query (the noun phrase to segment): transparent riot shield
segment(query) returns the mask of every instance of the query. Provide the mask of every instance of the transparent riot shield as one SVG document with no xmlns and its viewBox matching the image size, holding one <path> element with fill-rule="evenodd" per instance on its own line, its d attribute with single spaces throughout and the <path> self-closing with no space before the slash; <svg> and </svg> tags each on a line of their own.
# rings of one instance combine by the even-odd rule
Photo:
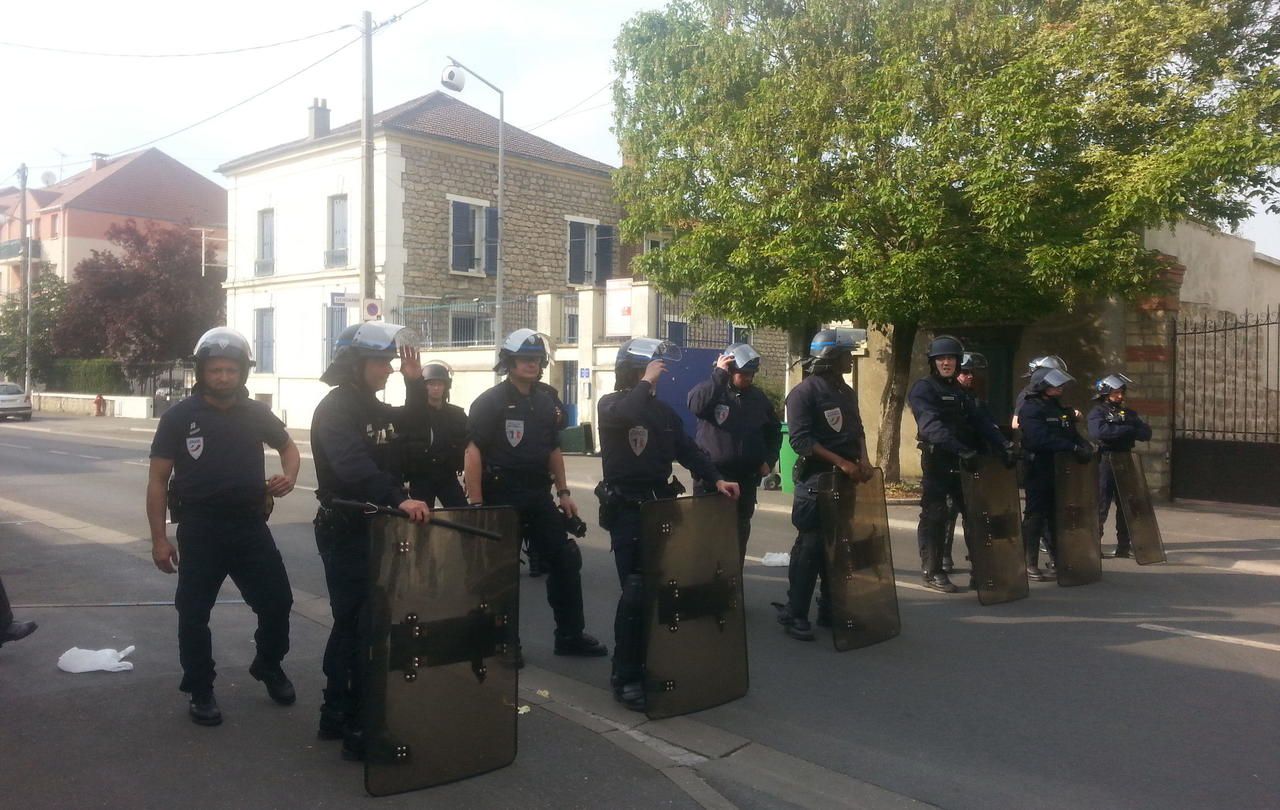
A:
<svg viewBox="0 0 1280 810">
<path fill-rule="evenodd" d="M 686 714 L 729 702 L 746 694 L 749 684 L 741 570 L 737 533 L 736 506 L 731 499 L 717 494 L 652 501 L 641 506 L 643 575 L 645 585 L 646 713 L 652 720 Z"/>
<path fill-rule="evenodd" d="M 890 541 L 882 471 L 876 467 L 869 482 L 857 484 L 848 476 L 838 473 L 827 473 L 816 477 L 815 486 L 823 537 L 834 646 L 837 651 L 845 651 L 878 643 L 897 636 L 901 630 Z"/>
<path fill-rule="evenodd" d="M 1057 581 L 1060 586 L 1073 586 L 1090 584 L 1100 580 L 1102 574 L 1100 539 L 1097 508 L 1098 474 L 1096 457 L 1083 465 L 1069 452 L 1057 452 L 1054 457 L 1055 477 L 1055 497 L 1053 528 L 1056 551 Z"/>
<path fill-rule="evenodd" d="M 503 540 L 494 540 L 431 524 L 419 525 L 399 517 L 375 516 L 371 530 L 370 663 L 364 698 L 366 750 L 365 785 L 369 794 L 380 796 L 432 786 L 476 775 L 511 764 L 516 755 L 517 673 L 504 653 L 518 623 L 518 512 L 509 508 L 435 510 L 434 515 L 465 525 L 498 532 Z"/>
<path fill-rule="evenodd" d="M 1007 467 L 996 457 L 981 456 L 976 472 L 962 472 L 961 479 L 965 507 L 964 520 L 964 536 L 973 567 L 973 577 L 980 605 L 991 605 L 1027 598 L 1029 591 L 1021 529 L 1020 503 L 1015 470 Z"/>
<path fill-rule="evenodd" d="M 1109 458 L 1115 478 L 1118 502 L 1125 519 L 1135 560 L 1140 565 L 1164 563 L 1167 559 L 1160 531 L 1151 502 L 1150 495 L 1140 457 L 1130 452 L 1110 452 Z"/>
</svg>

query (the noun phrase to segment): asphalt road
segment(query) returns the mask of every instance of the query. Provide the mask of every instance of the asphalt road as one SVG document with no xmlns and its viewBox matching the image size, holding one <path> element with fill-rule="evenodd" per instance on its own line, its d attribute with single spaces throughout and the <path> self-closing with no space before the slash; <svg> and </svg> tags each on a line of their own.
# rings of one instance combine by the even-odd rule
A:
<svg viewBox="0 0 1280 810">
<path fill-rule="evenodd" d="M 1138 566 L 1107 560 L 1104 581 L 1080 589 L 1033 583 L 1031 599 L 983 609 L 971 593 L 948 596 L 922 590 L 914 564 L 914 508 L 890 508 L 903 631 L 899 639 L 838 655 L 823 631 L 815 644 L 783 637 L 768 603 L 785 595 L 785 570 L 749 563 L 745 572 L 752 690 L 744 699 L 696 715 L 697 721 L 813 765 L 924 803 L 949 808 L 1201 807 L 1274 808 L 1280 795 L 1280 605 L 1276 577 L 1192 565 Z M 145 427 L 83 428 L 83 422 L 38 420 L 28 425 L 0 424 L 0 497 L 146 538 L 143 494 L 149 436 Z M 582 541 L 588 630 L 609 641 L 617 584 L 604 533 L 595 527 L 594 483 L 598 459 L 570 460 L 570 478 L 592 532 Z M 271 524 L 296 589 L 323 595 L 323 576 L 311 533 L 313 469 L 305 459 L 298 492 L 278 502 Z M 599 688 L 607 683 L 608 661 L 555 658 L 551 653 L 551 620 L 540 580 L 522 579 L 522 634 L 526 658 L 536 667 Z M 750 556 L 789 549 L 794 533 L 776 498 L 756 517 Z M 780 806 L 779 796 L 760 795 L 740 773 L 722 773 L 713 762 L 698 771 L 724 798 L 741 806 Z M 165 599 L 173 582 L 155 571 L 146 582 L 100 583 L 92 597 L 110 602 L 114 595 Z M 1276 527 L 1261 535 L 1253 522 L 1250 535 L 1218 540 L 1271 549 L 1280 548 Z M 46 600 L 7 582 L 15 602 Z M 295 641 L 295 649 L 317 643 L 313 633 Z M 222 598 L 238 598 L 229 582 Z"/>
</svg>

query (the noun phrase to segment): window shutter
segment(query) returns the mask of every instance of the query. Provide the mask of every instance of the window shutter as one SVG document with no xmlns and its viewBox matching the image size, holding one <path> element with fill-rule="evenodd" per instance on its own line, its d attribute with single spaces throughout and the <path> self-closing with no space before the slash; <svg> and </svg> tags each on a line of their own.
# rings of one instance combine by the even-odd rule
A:
<svg viewBox="0 0 1280 810">
<path fill-rule="evenodd" d="M 498 212 L 496 208 L 491 207 L 485 209 L 485 234 L 484 271 L 486 275 L 492 277 L 497 275 L 498 231 Z"/>
<path fill-rule="evenodd" d="M 586 223 L 569 221 L 569 244 L 568 248 L 569 270 L 568 280 L 570 284 L 586 284 Z"/>
<path fill-rule="evenodd" d="M 612 277 L 614 240 L 615 227 L 606 225 L 599 225 L 596 230 L 596 269 L 595 282 L 596 286 L 603 286 L 608 279 Z"/>
<path fill-rule="evenodd" d="M 452 205 L 451 230 L 451 270 L 463 272 L 471 272 L 474 267 L 474 250 L 473 215 L 469 204 L 461 202 L 453 201 Z"/>
</svg>

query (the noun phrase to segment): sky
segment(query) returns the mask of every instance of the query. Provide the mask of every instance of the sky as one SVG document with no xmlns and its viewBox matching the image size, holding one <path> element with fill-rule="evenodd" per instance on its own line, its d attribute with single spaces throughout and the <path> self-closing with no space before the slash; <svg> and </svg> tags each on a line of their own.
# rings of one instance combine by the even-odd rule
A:
<svg viewBox="0 0 1280 810">
<path fill-rule="evenodd" d="M 361 11 L 371 11 L 375 25 L 403 12 L 403 18 L 382 28 L 374 37 L 374 106 L 378 111 L 438 89 L 441 70 L 451 55 L 504 90 L 507 122 L 611 166 L 621 163 L 612 128 L 612 47 L 621 25 L 639 11 L 665 6 L 663 0 L 464 0 L 384 0 L 312 0 L 306 3 L 236 0 L 199 4 L 152 0 L 65 0 L 57 3 L 5 2 L 0 10 L 0 55 L 6 68 L 4 97 L 7 122 L 0 133 L 0 187 L 17 183 L 11 172 L 23 161 L 31 167 L 29 183 L 38 188 L 46 171 L 66 177 L 86 167 L 92 152 L 119 154 L 153 143 L 159 149 L 224 185 L 214 168 L 230 159 L 306 135 L 307 108 L 315 97 L 327 98 L 334 126 L 359 118 L 361 99 L 361 47 L 358 42 L 242 106 L 171 137 L 165 137 L 251 97 L 356 39 Z M 205 52 L 268 44 L 325 32 L 345 25 L 350 27 L 292 44 L 225 55 L 184 58 L 133 58 L 69 54 L 13 47 L 12 43 L 78 51 L 145 54 Z M 1280 258 L 1280 215 L 1258 216 L 1242 225 L 1239 233 L 1258 242 L 1257 250 Z M 497 116 L 497 95 L 482 84 L 471 80 L 459 98 Z"/>
</svg>

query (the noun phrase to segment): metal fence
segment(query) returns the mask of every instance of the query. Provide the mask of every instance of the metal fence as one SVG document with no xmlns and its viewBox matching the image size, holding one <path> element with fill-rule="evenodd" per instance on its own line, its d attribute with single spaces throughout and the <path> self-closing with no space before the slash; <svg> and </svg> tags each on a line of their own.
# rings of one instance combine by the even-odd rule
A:
<svg viewBox="0 0 1280 810">
<path fill-rule="evenodd" d="M 421 307 L 404 307 L 400 314 L 404 324 L 417 332 L 423 349 L 442 349 L 495 346 L 494 325 L 495 299 L 474 299 Z M 508 333 L 521 328 L 537 328 L 537 305 L 535 296 L 523 296 L 503 301 L 503 332 Z"/>
<path fill-rule="evenodd" d="M 692 314 L 691 293 L 683 293 L 673 296 L 660 293 L 657 298 L 658 337 L 669 340 L 685 347 L 696 348 L 722 348 L 736 340 L 749 341 L 749 332 L 743 328 L 735 329 L 731 321 Z"/>
<path fill-rule="evenodd" d="M 577 293 L 570 293 L 561 297 L 561 315 L 559 327 L 559 334 L 555 336 L 557 345 L 577 345 L 580 338 L 579 306 Z"/>
<path fill-rule="evenodd" d="M 1280 311 L 1269 308 L 1263 313 L 1227 314 L 1213 320 L 1206 315 L 1179 319 L 1176 326 L 1175 436 L 1191 438 L 1280 443 Z"/>
</svg>

